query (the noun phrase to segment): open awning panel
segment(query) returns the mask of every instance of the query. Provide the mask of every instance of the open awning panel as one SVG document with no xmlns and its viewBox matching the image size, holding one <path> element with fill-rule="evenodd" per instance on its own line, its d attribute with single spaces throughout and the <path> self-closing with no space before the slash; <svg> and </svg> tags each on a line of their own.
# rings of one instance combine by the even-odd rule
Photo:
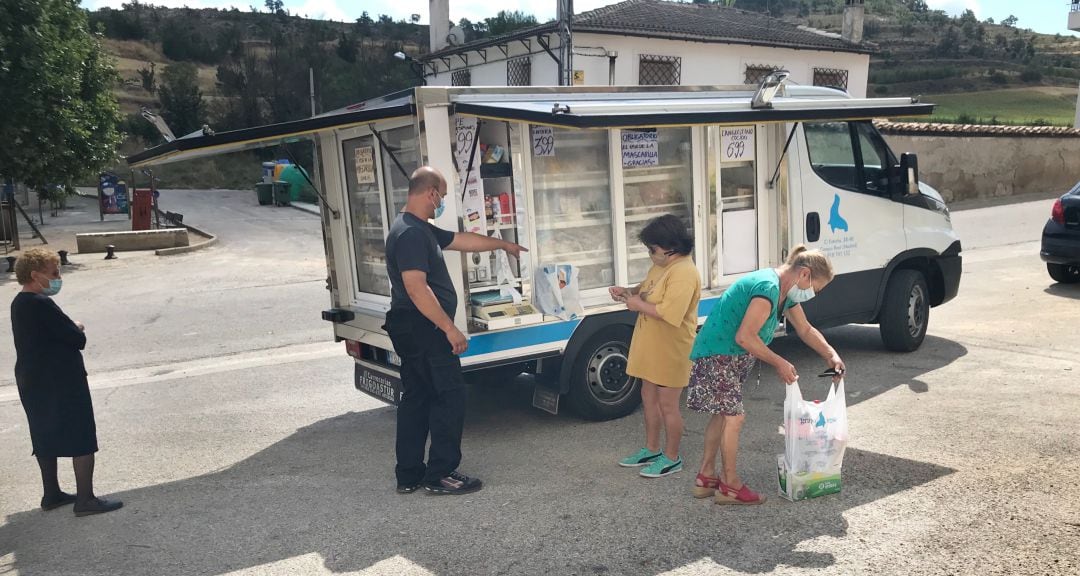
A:
<svg viewBox="0 0 1080 576">
<path fill-rule="evenodd" d="M 773 99 L 772 108 L 752 109 L 747 94 L 721 95 L 717 93 L 699 93 L 694 95 L 676 94 L 653 94 L 648 97 L 633 97 L 617 98 L 609 94 L 589 95 L 584 98 L 579 94 L 554 97 L 546 93 L 543 99 L 512 99 L 475 95 L 463 95 L 453 99 L 455 113 L 502 120 L 521 121 L 537 124 L 580 129 L 631 128 L 712 124 L 740 124 L 807 121 L 844 120 L 922 116 L 932 114 L 934 105 L 918 103 L 909 98 L 871 99 L 790 97 Z"/>
<path fill-rule="evenodd" d="M 411 116 L 415 111 L 414 93 L 411 89 L 306 119 L 212 134 L 194 133 L 136 154 L 128 156 L 126 160 L 132 168 L 157 165 L 265 147 L 310 138 L 319 131 L 341 128 L 396 117 Z"/>
</svg>

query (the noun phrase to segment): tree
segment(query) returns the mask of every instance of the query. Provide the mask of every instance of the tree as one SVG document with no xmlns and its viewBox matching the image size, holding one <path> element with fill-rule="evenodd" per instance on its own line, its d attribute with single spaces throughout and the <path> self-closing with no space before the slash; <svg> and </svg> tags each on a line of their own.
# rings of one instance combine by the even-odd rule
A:
<svg viewBox="0 0 1080 576">
<path fill-rule="evenodd" d="M 190 133 L 203 126 L 205 118 L 202 94 L 198 86 L 197 69 L 194 64 L 184 62 L 171 64 L 164 69 L 160 86 L 158 91 L 162 109 L 160 113 L 174 133 L 178 136 Z"/>
<path fill-rule="evenodd" d="M 146 91 L 151 94 L 155 93 L 157 87 L 156 84 L 156 64 L 152 61 L 148 61 L 146 66 L 137 70 L 140 77 L 142 87 Z"/>
<path fill-rule="evenodd" d="M 494 17 L 485 19 L 486 26 L 490 35 L 495 36 L 500 36 L 508 34 L 519 29 L 538 25 L 538 22 L 534 16 L 518 11 L 508 11 L 502 10 Z"/>
<path fill-rule="evenodd" d="M 343 31 L 340 34 L 335 51 L 339 58 L 350 63 L 355 63 L 358 48 L 356 40 L 353 36 Z"/>
<path fill-rule="evenodd" d="M 955 26 L 950 26 L 941 38 L 935 48 L 936 53 L 942 56 L 950 56 L 954 57 L 958 56 L 960 45 L 960 33 Z"/>
<path fill-rule="evenodd" d="M 1007 18 L 1002 20 L 1001 25 L 1008 27 L 1015 27 L 1018 22 L 1018 17 L 1011 15 Z"/>
<path fill-rule="evenodd" d="M 112 87 L 119 80 L 115 69 L 96 36 L 90 33 L 87 15 L 73 0 L 39 0 L 35 2 L 0 0 L 0 78 L 0 101 L 4 105 L 5 119 L 0 124 L 0 172 L 39 190 L 56 183 L 70 185 L 73 181 L 95 174 L 113 161 L 121 138 L 117 126 L 121 120 Z"/>
</svg>

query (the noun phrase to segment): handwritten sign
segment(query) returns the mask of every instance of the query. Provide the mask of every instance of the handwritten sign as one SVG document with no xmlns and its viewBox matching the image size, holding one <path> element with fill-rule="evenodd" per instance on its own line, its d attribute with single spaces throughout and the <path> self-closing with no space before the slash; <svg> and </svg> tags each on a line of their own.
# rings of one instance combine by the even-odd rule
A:
<svg viewBox="0 0 1080 576">
<path fill-rule="evenodd" d="M 659 162 L 658 133 L 654 130 L 624 130 L 621 134 L 622 163 L 624 168 L 657 166 Z"/>
<path fill-rule="evenodd" d="M 531 126 L 531 135 L 533 155 L 537 157 L 555 157 L 555 140 L 553 128 L 545 126 Z"/>
<path fill-rule="evenodd" d="M 358 184 L 363 185 L 376 183 L 374 160 L 374 149 L 370 146 L 361 146 L 356 148 L 354 152 L 355 166 L 355 173 Z"/>
<path fill-rule="evenodd" d="M 753 161 L 755 157 L 755 128 L 751 126 L 738 126 L 721 128 L 721 162 Z"/>
<path fill-rule="evenodd" d="M 478 122 L 476 117 L 457 115 L 455 118 L 455 157 L 459 174 L 464 175 L 469 165 L 470 156 L 473 154 Z M 480 163 L 478 159 L 473 159 L 474 166 L 478 166 Z"/>
</svg>

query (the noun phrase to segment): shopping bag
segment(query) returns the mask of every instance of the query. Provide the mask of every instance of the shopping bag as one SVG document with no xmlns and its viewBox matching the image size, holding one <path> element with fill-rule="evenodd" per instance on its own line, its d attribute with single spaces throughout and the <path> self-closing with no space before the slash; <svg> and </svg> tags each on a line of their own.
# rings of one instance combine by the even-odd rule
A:
<svg viewBox="0 0 1080 576">
<path fill-rule="evenodd" d="M 578 285 L 578 268 L 569 264 L 557 264 L 555 265 L 542 265 L 538 268 L 533 280 L 534 284 L 533 304 L 544 314 L 555 316 L 563 320 L 569 320 L 579 317 L 583 312 Z"/>
<path fill-rule="evenodd" d="M 515 277 L 506 252 L 502 250 L 495 251 L 497 285 L 500 290 L 500 296 L 511 299 L 514 305 L 519 305 L 522 301 L 522 297 L 515 286 Z M 496 228 L 491 237 L 502 240 L 501 232 Z"/>
<path fill-rule="evenodd" d="M 797 382 L 788 386 L 784 406 L 784 423 L 785 453 L 778 456 L 778 484 L 780 495 L 792 501 L 796 501 L 840 492 L 842 463 L 848 439 L 848 427 L 844 383 L 843 379 L 837 384 L 831 385 L 827 398 L 823 401 L 805 401 Z"/>
</svg>

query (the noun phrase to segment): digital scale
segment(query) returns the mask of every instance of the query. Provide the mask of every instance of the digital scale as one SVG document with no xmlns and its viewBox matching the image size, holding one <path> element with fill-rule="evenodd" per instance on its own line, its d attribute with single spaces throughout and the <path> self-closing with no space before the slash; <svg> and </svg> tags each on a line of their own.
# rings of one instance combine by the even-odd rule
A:
<svg viewBox="0 0 1080 576">
<path fill-rule="evenodd" d="M 543 322 L 543 315 L 528 303 L 515 304 L 511 302 L 497 303 L 480 306 L 473 305 L 473 321 L 489 330 L 493 330 Z"/>
</svg>

